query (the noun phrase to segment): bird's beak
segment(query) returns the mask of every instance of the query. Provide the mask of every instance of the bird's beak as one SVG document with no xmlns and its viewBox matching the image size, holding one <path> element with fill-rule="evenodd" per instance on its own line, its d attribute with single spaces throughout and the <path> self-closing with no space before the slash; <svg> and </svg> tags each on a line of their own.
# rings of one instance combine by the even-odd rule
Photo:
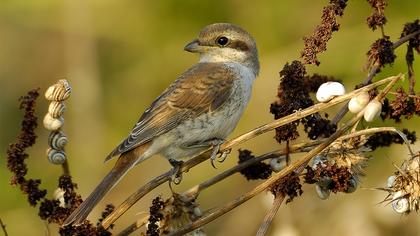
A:
<svg viewBox="0 0 420 236">
<path fill-rule="evenodd" d="M 199 43 L 198 39 L 196 39 L 186 45 L 184 48 L 184 50 L 189 52 L 196 53 L 200 53 L 205 51 L 206 47 L 206 46 L 199 45 L 201 44 Z"/>
</svg>

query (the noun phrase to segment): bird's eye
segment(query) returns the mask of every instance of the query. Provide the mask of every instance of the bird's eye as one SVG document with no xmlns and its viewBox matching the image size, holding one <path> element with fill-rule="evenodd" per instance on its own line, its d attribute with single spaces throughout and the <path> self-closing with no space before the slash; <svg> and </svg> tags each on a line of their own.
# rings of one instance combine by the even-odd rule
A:
<svg viewBox="0 0 420 236">
<path fill-rule="evenodd" d="M 218 37 L 216 41 L 217 44 L 221 46 L 226 46 L 228 44 L 229 40 L 227 37 L 223 36 L 219 37 Z"/>
</svg>

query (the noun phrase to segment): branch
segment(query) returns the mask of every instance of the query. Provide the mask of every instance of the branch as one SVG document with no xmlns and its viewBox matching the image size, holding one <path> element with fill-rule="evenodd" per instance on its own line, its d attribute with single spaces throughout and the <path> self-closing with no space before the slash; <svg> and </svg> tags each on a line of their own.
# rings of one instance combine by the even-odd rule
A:
<svg viewBox="0 0 420 236">
<path fill-rule="evenodd" d="M 0 217 L 0 227 L 1 227 L 4 234 L 4 236 L 8 236 L 7 229 L 6 231 L 6 226 L 1 219 Z"/>
<path fill-rule="evenodd" d="M 277 196 L 275 196 L 272 207 L 270 209 L 265 216 L 261 225 L 256 234 L 256 236 L 264 236 L 267 232 L 272 222 L 282 203 L 285 197 L 285 196 L 281 194 Z"/>
<path fill-rule="evenodd" d="M 218 207 L 205 213 L 202 217 L 191 223 L 185 225 L 176 231 L 169 234 L 171 236 L 183 235 L 208 223 L 221 216 L 252 198 L 274 184 L 280 179 L 286 176 L 292 172 L 298 173 L 302 172 L 307 163 L 315 156 L 321 152 L 337 139 L 363 117 L 365 108 L 355 116 L 355 117 L 345 124 L 332 135 L 319 145 L 307 153 L 299 160 L 286 167 L 255 188 L 221 207 Z M 402 74 L 398 76 L 393 76 L 391 81 L 383 91 L 375 99 L 380 100 L 392 87 L 398 80 L 402 78 Z"/>
<path fill-rule="evenodd" d="M 301 110 L 277 120 L 259 127 L 224 143 L 221 147 L 220 152 L 231 148 L 235 145 L 237 145 L 270 131 L 280 126 L 284 125 L 333 106 L 349 99 L 362 92 L 366 92 L 381 85 L 388 83 L 394 80 L 398 80 L 400 76 L 391 76 L 346 94 L 333 99 L 327 103 L 319 103 L 305 109 Z M 144 196 L 158 186 L 170 179 L 173 173 L 169 170 L 153 179 L 141 187 L 135 192 L 132 194 L 109 215 L 102 222 L 102 227 L 106 229 L 112 224 L 133 205 Z M 211 150 L 209 149 L 197 155 L 182 165 L 180 171 L 182 172 L 186 172 L 191 168 L 206 160 L 210 157 Z"/>
<path fill-rule="evenodd" d="M 401 38 L 397 41 L 393 43 L 392 49 L 394 49 L 394 50 L 412 38 L 419 34 L 420 34 L 420 30 L 415 32 L 414 32 Z M 372 80 L 374 76 L 378 71 L 380 67 L 380 65 L 379 64 L 375 64 L 369 71 L 367 76 L 363 82 L 363 86 L 369 84 Z M 347 102 L 346 105 L 342 107 L 332 120 L 331 122 L 334 124 L 338 124 L 338 123 L 345 115 L 348 111 Z"/>
</svg>

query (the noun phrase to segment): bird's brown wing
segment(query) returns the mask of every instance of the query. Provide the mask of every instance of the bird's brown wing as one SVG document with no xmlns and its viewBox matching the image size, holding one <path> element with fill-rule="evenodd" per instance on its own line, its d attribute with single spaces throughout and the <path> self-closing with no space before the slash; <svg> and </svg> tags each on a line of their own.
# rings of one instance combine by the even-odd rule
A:
<svg viewBox="0 0 420 236">
<path fill-rule="evenodd" d="M 192 119 L 204 113 L 211 112 L 219 108 L 228 99 L 232 92 L 233 82 L 236 75 L 230 68 L 218 63 L 200 63 L 187 71 L 172 84 L 163 94 L 158 97 L 144 113 L 136 124 L 128 137 L 107 156 L 106 161 L 110 159 L 114 156 L 119 155 L 147 142 L 158 136 L 171 130 L 187 119 Z"/>
</svg>

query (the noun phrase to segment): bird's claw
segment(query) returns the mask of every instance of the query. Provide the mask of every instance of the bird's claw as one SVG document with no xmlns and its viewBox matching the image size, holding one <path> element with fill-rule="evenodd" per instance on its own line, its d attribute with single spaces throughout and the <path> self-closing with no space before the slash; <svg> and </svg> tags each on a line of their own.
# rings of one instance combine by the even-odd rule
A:
<svg viewBox="0 0 420 236">
<path fill-rule="evenodd" d="M 172 166 L 173 166 L 172 173 L 170 181 L 170 183 L 174 183 L 176 185 L 180 184 L 180 183 L 182 180 L 182 174 L 181 167 L 183 163 L 183 161 L 179 161 L 171 159 L 169 161 Z"/>
</svg>

